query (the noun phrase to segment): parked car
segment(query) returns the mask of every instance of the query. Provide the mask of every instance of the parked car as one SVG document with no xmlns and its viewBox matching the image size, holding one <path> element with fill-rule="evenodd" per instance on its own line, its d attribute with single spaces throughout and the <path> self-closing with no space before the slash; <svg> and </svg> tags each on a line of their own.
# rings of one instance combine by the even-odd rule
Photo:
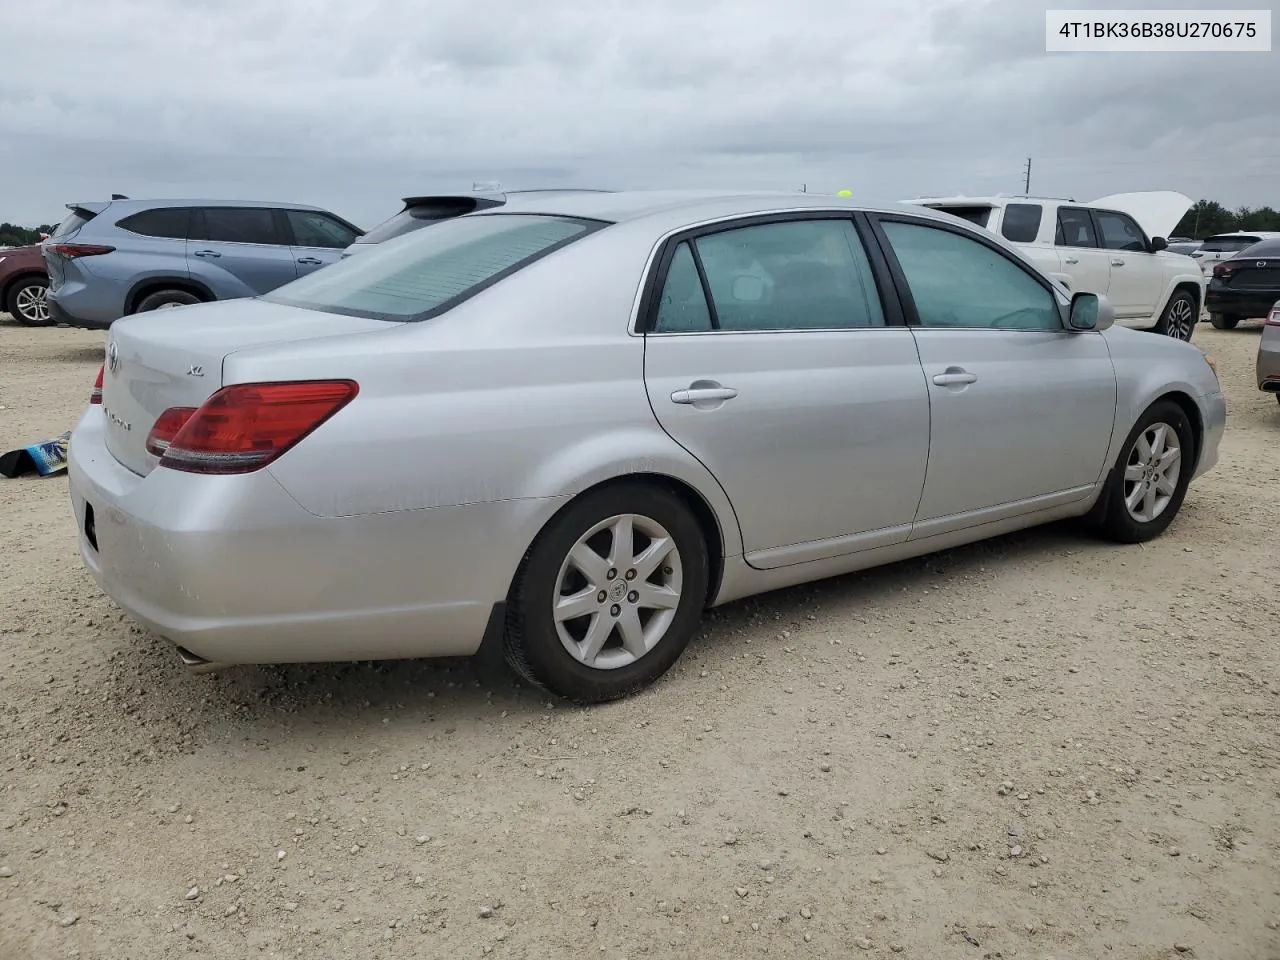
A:
<svg viewBox="0 0 1280 960">
<path fill-rule="evenodd" d="M 202 302 L 259 296 L 337 260 L 361 230 L 334 214 L 311 206 L 232 201 L 115 199 L 67 204 L 70 213 L 42 246 L 51 282 L 47 300 L 50 313 L 57 322 L 76 327 L 105 329 L 121 316 Z"/>
<path fill-rule="evenodd" d="M 1272 393 L 1280 402 L 1280 298 L 1269 311 L 1260 339 L 1256 365 L 1257 381 L 1260 390 Z"/>
<path fill-rule="evenodd" d="M 29 326 L 43 326 L 51 323 L 46 304 L 46 292 L 49 281 L 39 244 L 0 250 L 0 306 L 20 323 Z"/>
<path fill-rule="evenodd" d="M 1236 231 L 1211 236 L 1202 241 L 1201 247 L 1190 255 L 1197 260 L 1205 274 L 1211 274 L 1214 266 L 1221 261 L 1229 259 L 1249 247 L 1263 240 L 1280 238 L 1280 232 L 1256 231 Z"/>
<path fill-rule="evenodd" d="M 473 213 L 391 241 L 256 299 L 189 307 L 172 316 L 134 315 L 113 326 L 93 400 L 69 443 L 71 498 L 85 564 L 119 606 L 169 640 L 198 668 L 235 663 L 468 655 L 490 637 L 524 677 L 576 702 L 606 701 L 654 681 L 680 657 L 708 605 L 914 556 L 1064 517 L 1084 517 L 1106 537 L 1131 544 L 1158 536 L 1175 518 L 1190 480 L 1215 465 L 1227 413 L 1217 377 L 1203 353 L 1183 342 L 1114 327 L 1105 297 L 1065 291 L 1012 246 L 983 230 L 919 206 L 872 207 L 818 194 L 615 193 L 567 196 Z"/>
<path fill-rule="evenodd" d="M 1168 251 L 1164 236 L 1175 227 L 1192 203 L 1189 198 L 1173 192 L 1147 192 L 1109 196 L 1090 203 L 1036 197 L 928 198 L 911 201 L 964 218 L 1011 241 L 1069 291 L 1084 291 L 1108 295 L 1119 321 L 1184 340 L 1191 339 L 1204 301 L 1204 277 L 1192 259 Z"/>
<path fill-rule="evenodd" d="M 1207 292 L 1207 306 L 1212 324 L 1219 329 L 1234 329 L 1242 319 L 1267 316 L 1274 302 L 1280 299 L 1280 235 L 1276 238 L 1259 242 L 1214 265 Z"/>
<path fill-rule="evenodd" d="M 374 227 L 358 238 L 346 249 L 345 256 L 366 250 L 385 241 L 442 221 L 481 210 L 492 209 L 513 201 L 545 199 L 581 193 L 595 193 L 608 191 L 584 189 L 539 189 L 532 190 L 409 197 L 403 199 L 403 210 Z"/>
<path fill-rule="evenodd" d="M 1201 247 L 1201 241 L 1191 240 L 1183 241 L 1170 241 L 1167 248 L 1172 253 L 1187 256 L 1192 256 Z"/>
</svg>

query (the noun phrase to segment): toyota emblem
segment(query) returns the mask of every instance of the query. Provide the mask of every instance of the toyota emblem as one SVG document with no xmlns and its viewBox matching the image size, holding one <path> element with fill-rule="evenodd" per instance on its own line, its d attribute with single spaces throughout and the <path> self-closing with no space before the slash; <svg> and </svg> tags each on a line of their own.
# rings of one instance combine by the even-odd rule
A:
<svg viewBox="0 0 1280 960">
<path fill-rule="evenodd" d="M 107 350 L 107 365 L 110 372 L 114 373 L 118 366 L 119 360 L 118 351 L 118 347 L 115 341 L 109 343 Z"/>
</svg>

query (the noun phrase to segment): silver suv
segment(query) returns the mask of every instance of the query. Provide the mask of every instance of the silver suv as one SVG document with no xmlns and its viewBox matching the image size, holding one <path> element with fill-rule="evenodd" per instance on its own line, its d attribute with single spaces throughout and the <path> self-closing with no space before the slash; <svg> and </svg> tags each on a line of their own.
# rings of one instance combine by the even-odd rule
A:
<svg viewBox="0 0 1280 960">
<path fill-rule="evenodd" d="M 76 327 L 105 329 L 122 316 L 167 307 L 261 295 L 341 258 L 342 252 L 362 231 L 334 214 L 312 206 L 231 201 L 114 199 L 67 204 L 70 213 L 41 247 L 51 282 L 46 301 L 53 321 Z"/>
</svg>

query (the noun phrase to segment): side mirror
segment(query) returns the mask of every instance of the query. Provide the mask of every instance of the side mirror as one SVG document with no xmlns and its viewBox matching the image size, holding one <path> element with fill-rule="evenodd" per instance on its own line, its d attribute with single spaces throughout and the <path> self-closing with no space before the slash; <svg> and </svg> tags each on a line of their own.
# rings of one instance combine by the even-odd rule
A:
<svg viewBox="0 0 1280 960">
<path fill-rule="evenodd" d="M 1154 237 L 1151 238 L 1148 246 L 1149 252 L 1154 253 L 1168 249 L 1168 243 L 1166 239 L 1162 237 Z"/>
<path fill-rule="evenodd" d="M 1069 316 L 1069 327 L 1074 331 L 1100 331 L 1108 329 L 1114 322 L 1114 309 L 1107 298 L 1091 293 L 1079 292 L 1072 297 Z"/>
</svg>

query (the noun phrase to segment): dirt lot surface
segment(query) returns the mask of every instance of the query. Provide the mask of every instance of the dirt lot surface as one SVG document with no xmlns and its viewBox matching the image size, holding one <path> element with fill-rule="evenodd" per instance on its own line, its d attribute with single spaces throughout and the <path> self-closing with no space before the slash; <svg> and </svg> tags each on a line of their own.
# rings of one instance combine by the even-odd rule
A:
<svg viewBox="0 0 1280 960">
<path fill-rule="evenodd" d="M 1146 547 L 1103 546 L 1062 528 L 1044 529 L 724 608 L 664 683 L 624 702 L 589 710 L 550 703 L 494 664 L 412 662 L 239 669 L 210 676 L 189 676 L 166 644 L 130 625 L 81 569 L 63 477 L 0 482 L 0 960 L 296 957 L 313 958 L 593 957 L 1226 958 L 1280 958 L 1280 693 L 1276 545 L 1280 522 L 1280 404 L 1253 389 L 1258 324 L 1223 333 L 1201 324 L 1194 341 L 1218 359 L 1231 416 L 1220 467 L 1194 487 L 1169 534 Z M 103 335 L 63 329 L 24 330 L 0 318 L 0 449 L 54 436 L 75 423 L 100 362 Z"/>
</svg>

